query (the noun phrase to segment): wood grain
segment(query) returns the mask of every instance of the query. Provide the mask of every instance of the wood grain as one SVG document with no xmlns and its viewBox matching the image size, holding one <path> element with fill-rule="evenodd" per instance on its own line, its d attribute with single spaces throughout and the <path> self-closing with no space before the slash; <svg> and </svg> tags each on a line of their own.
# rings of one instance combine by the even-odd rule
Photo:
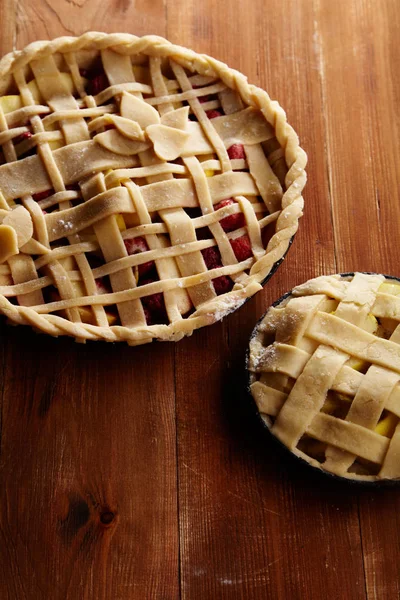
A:
<svg viewBox="0 0 400 600">
<path fill-rule="evenodd" d="M 338 581 L 337 571 L 342 569 L 343 597 L 364 598 L 363 573 L 357 502 L 349 501 L 331 486 L 328 493 L 320 492 L 315 506 L 309 486 L 293 485 L 287 473 L 271 460 L 274 450 L 261 433 L 254 437 L 256 421 L 246 405 L 241 378 L 246 342 L 256 321 L 271 302 L 296 284 L 318 273 L 335 271 L 333 236 L 324 151 L 311 153 L 309 171 L 315 176 L 307 187 L 307 216 L 283 266 L 261 293 L 227 321 L 200 334 L 204 344 L 213 350 L 213 362 L 201 351 L 198 365 L 193 366 L 193 353 L 199 347 L 195 337 L 180 344 L 176 349 L 180 520 L 181 524 L 182 588 L 185 598 L 310 598 L 335 597 Z M 296 129 L 305 133 L 304 148 L 324 148 L 324 126 L 321 101 L 319 57 L 313 41 L 314 19 L 306 4 L 290 3 L 291 19 L 287 21 L 288 3 L 273 3 L 266 15 L 261 2 L 254 2 L 242 28 L 242 11 L 233 9 L 228 15 L 218 14 L 230 39 L 241 28 L 240 41 L 232 49 L 216 31 L 219 21 L 209 18 L 215 4 L 209 0 L 199 16 L 195 2 L 172 2 L 168 9 L 170 38 L 174 39 L 174 31 L 184 31 L 189 45 L 211 53 L 246 73 L 250 80 L 266 87 L 272 96 L 280 99 Z M 193 394 L 187 395 L 186 386 L 188 372 L 194 385 Z M 305 90 L 301 74 L 304 69 L 311 73 Z M 310 106 L 315 112 L 314 128 L 309 127 Z M 202 394 L 205 377 L 207 382 L 207 394 Z M 338 532 L 337 510 L 342 516 Z M 318 524 L 310 502 L 318 512 Z M 199 439 L 193 439 L 193 431 L 197 432 Z M 302 48 L 302 57 L 298 56 L 298 48 Z"/>
<path fill-rule="evenodd" d="M 400 140 L 399 135 L 398 103 L 400 92 L 399 62 L 400 56 L 398 45 L 394 43 L 394 34 L 399 26 L 400 16 L 398 3 L 390 1 L 374 3 L 364 1 L 352 3 L 317 3 L 316 10 L 319 27 L 321 56 L 324 67 L 322 85 L 327 127 L 327 147 L 333 219 L 335 228 L 335 245 L 339 271 L 363 270 L 380 272 L 400 276 L 398 254 L 390 241 L 398 238 L 400 218 L 399 187 L 399 169 L 396 155 Z M 390 495 L 379 492 L 359 494 L 360 521 L 367 599 L 388 600 L 400 597 L 400 578 L 396 564 L 399 548 L 397 532 L 400 494 L 392 491 Z M 338 118 L 343 120 L 343 126 L 337 127 Z"/>
<path fill-rule="evenodd" d="M 174 394 L 174 349 L 172 345 L 155 345 L 139 349 L 89 344 L 82 346 L 63 340 L 52 340 L 4 327 L 2 338 L 4 356 L 0 480 L 0 598 L 46 600 L 158 598 L 178 598 L 179 582 Z M 79 33 L 87 29 L 123 30 L 127 20 L 135 24 L 135 29 L 140 35 L 151 31 L 166 35 L 163 2 L 154 2 L 146 9 L 143 3 L 106 2 L 29 2 L 18 4 L 16 43 L 19 48 L 36 39 Z"/>
<path fill-rule="evenodd" d="M 399 490 L 361 490 L 318 478 L 294 466 L 266 437 L 244 392 L 243 370 L 246 342 L 255 323 L 271 302 L 298 283 L 319 274 L 351 270 L 376 270 L 400 276 L 395 241 L 399 236 L 399 181 L 400 51 L 398 41 L 400 7 L 397 0 L 281 0 L 217 3 L 212 0 L 109 0 L 5 0 L 0 3 L 1 54 L 36 39 L 79 34 L 87 30 L 126 31 L 140 35 L 151 32 L 213 55 L 238 69 L 280 101 L 309 155 L 305 215 L 288 257 L 263 291 L 222 323 L 202 330 L 178 344 L 158 344 L 137 348 L 74 343 L 67 340 L 54 340 L 0 324 L 1 392 L 0 403 L 0 598 L 7 600 L 200 600 L 320 600 L 326 598 L 353 600 L 393 600 L 400 596 Z"/>
</svg>

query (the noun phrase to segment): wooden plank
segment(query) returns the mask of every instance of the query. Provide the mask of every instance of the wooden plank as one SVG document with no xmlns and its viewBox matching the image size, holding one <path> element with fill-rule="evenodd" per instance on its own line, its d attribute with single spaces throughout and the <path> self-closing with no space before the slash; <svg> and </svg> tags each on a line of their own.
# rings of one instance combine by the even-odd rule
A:
<svg viewBox="0 0 400 600">
<path fill-rule="evenodd" d="M 400 206 L 398 198 L 399 174 L 397 155 L 400 140 L 398 110 L 400 91 L 398 32 L 400 24 L 399 3 L 393 2 L 363 2 L 318 3 L 318 19 L 324 68 L 323 86 L 328 134 L 327 138 L 338 262 L 340 270 L 367 270 L 399 275 L 398 255 L 392 248 L 392 240 L 398 239 L 398 225 L 400 218 Z M 398 541 L 398 516 L 400 493 L 394 489 L 385 493 L 370 491 L 360 494 L 359 503 L 367 596 L 369 600 L 389 600 L 400 595 L 400 579 L 397 566 L 400 558 L 400 549 Z"/>
<path fill-rule="evenodd" d="M 223 3 L 174 0 L 127 0 L 62 2 L 55 0 L 4 0 L 0 5 L 1 53 L 36 39 L 79 34 L 87 30 L 130 31 L 135 34 L 156 33 L 215 56 L 240 70 L 281 102 L 309 154 L 305 215 L 287 260 L 263 291 L 221 324 L 202 330 L 175 346 L 156 344 L 136 349 L 54 340 L 0 325 L 0 355 L 2 359 L 0 431 L 0 597 L 8 600 L 60 598 L 115 600 L 223 598 L 317 600 L 339 596 L 351 600 L 391 600 L 400 595 L 398 526 L 399 491 L 357 493 L 296 470 L 265 437 L 242 390 L 243 354 L 252 326 L 270 303 L 288 289 L 310 277 L 339 270 L 376 270 L 399 275 L 397 256 L 390 246 L 399 234 L 398 171 L 400 77 L 398 39 L 400 12 L 397 0 L 347 2 L 275 0 L 252 0 L 245 9 L 239 0 Z M 181 578 L 179 590 L 178 505 L 180 541 Z M 176 480 L 178 451 L 179 499 Z M 175 383 L 177 411 L 175 423 L 174 390 Z"/>
<path fill-rule="evenodd" d="M 290 121 L 300 133 L 304 146 L 310 152 L 309 183 L 306 192 L 306 216 L 301 223 L 300 231 L 284 264 L 263 291 L 223 323 L 198 333 L 178 345 L 176 363 L 182 598 L 318 599 L 336 596 L 339 583 L 343 597 L 359 600 L 365 597 L 357 504 L 335 485 L 324 485 L 306 476 L 303 481 L 270 443 L 259 428 L 243 388 L 244 349 L 255 322 L 271 302 L 296 284 L 318 274 L 336 271 L 324 141 L 324 126 L 320 82 L 320 57 L 314 41 L 314 16 L 311 3 L 276 2 L 272 3 L 251 2 L 251 10 L 244 10 L 241 2 L 231 2 L 228 12 L 224 3 L 168 2 L 168 33 L 173 42 L 184 40 L 196 50 L 208 52 L 244 72 L 251 81 L 261 85 L 287 109 Z"/>
<path fill-rule="evenodd" d="M 71 341 L 53 340 L 22 331 L 8 329 L 3 340 L 7 350 L 2 408 L 3 426 L 0 479 L 2 483 L 0 494 L 0 562 L 5 572 L 0 582 L 0 597 L 43 599 L 52 598 L 133 598 L 157 596 L 175 599 L 177 590 L 177 530 L 175 476 L 175 421 L 173 411 L 173 369 L 171 353 L 160 346 L 131 349 L 122 346 L 78 345 Z M 160 377 L 152 377 L 155 368 Z"/>
<path fill-rule="evenodd" d="M 166 36 L 165 5 L 165 0 L 137 0 L 133 3 L 128 0 L 108 0 L 104 2 L 100 0 L 77 0 L 73 2 L 66 0 L 23 0 L 18 3 L 17 25 L 18 29 L 17 44 L 19 48 L 30 41 L 37 39 L 50 39 L 64 35 L 80 35 L 87 31 L 126 32 L 138 35 L 153 34 Z M 7 0 L 10 4 L 12 0 Z"/>
<path fill-rule="evenodd" d="M 391 17 L 384 2 L 378 3 L 381 10 L 374 10 L 374 4 L 368 1 L 328 3 L 317 1 L 317 19 L 322 67 L 322 88 L 327 128 L 327 147 L 338 265 L 339 270 L 360 270 L 399 273 L 398 262 L 386 240 L 397 237 L 400 207 L 393 197 L 399 186 L 397 151 L 399 138 L 397 109 L 399 76 L 394 66 L 399 60 L 399 53 L 394 43 L 398 21 L 398 3 L 389 2 Z M 392 38 L 391 47 L 387 45 L 388 33 Z"/>
<path fill-rule="evenodd" d="M 16 26 L 17 4 L 17 0 L 3 0 L 0 4 L 0 24 L 2 35 L 0 39 L 0 57 L 12 50 L 14 46 L 16 37 Z"/>
<path fill-rule="evenodd" d="M 174 349 L 172 345 L 156 345 L 134 348 L 101 344 L 76 345 L 70 340 L 55 340 L 37 336 L 25 330 L 6 327 L 1 337 L 1 351 L 6 354 L 3 377 L 1 458 L 0 463 L 0 597 L 11 600 L 84 599 L 95 598 L 101 600 L 149 598 L 175 599 L 179 595 L 175 417 L 174 400 Z M 17 45 L 19 49 L 32 40 L 67 34 L 79 34 L 86 29 L 124 30 L 139 34 L 152 32 L 166 35 L 163 1 L 145 2 L 51 2 L 26 0 L 19 3 Z M 1 30 L 5 37 L 12 14 L 9 8 L 7 19 L 1 21 Z M 3 43 L 3 51 L 11 49 L 11 36 L 7 46 Z"/>
<path fill-rule="evenodd" d="M 361 494 L 359 499 L 362 537 L 367 595 L 368 600 L 389 600 L 400 597 L 400 579 L 398 565 L 400 553 L 400 543 L 398 534 L 400 527 L 399 515 L 400 507 L 400 496 L 398 491 L 389 489 L 372 493 L 368 491 Z"/>
</svg>

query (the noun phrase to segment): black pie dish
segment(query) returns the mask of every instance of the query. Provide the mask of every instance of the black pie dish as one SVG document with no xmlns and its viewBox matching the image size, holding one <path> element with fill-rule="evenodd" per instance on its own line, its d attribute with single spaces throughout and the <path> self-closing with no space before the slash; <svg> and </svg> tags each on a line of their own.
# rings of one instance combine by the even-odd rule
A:
<svg viewBox="0 0 400 600">
<path fill-rule="evenodd" d="M 304 475 L 315 475 L 321 482 L 333 482 L 339 484 L 344 484 L 349 488 L 366 489 L 400 488 L 400 478 L 394 479 L 366 480 L 340 476 L 330 472 L 309 462 L 304 458 L 294 453 L 272 433 L 269 425 L 262 416 L 258 408 L 250 388 L 253 375 L 249 368 L 250 341 L 257 335 L 258 328 L 270 309 L 278 306 L 292 295 L 292 289 L 273 302 L 258 320 L 250 336 L 245 356 L 245 374 L 246 396 L 250 402 L 251 410 L 258 425 L 271 443 L 282 456 L 288 459 L 288 464 L 297 470 L 300 469 L 304 471 Z M 400 277 L 372 272 L 360 272 L 360 273 L 371 275 L 382 275 L 386 278 L 396 281 L 400 283 Z M 339 273 L 340 277 L 350 277 L 354 276 L 355 272 L 348 272 L 344 273 Z"/>
</svg>

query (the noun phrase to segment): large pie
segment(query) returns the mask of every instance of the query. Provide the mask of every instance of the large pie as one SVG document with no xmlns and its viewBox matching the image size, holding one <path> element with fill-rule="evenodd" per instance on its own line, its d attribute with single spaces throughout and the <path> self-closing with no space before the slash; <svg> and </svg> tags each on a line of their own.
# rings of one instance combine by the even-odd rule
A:
<svg viewBox="0 0 400 600">
<path fill-rule="evenodd" d="M 0 69 L 0 312 L 15 324 L 29 325 L 52 336 L 67 335 L 80 340 L 126 341 L 134 345 L 157 339 L 178 340 L 193 330 L 221 319 L 258 291 L 277 263 L 284 257 L 302 214 L 306 156 L 282 109 L 264 91 L 248 83 L 245 76 L 214 59 L 151 36 L 140 38 L 126 34 L 88 33 L 79 38 L 67 37 L 35 43 L 2 59 Z"/>
</svg>

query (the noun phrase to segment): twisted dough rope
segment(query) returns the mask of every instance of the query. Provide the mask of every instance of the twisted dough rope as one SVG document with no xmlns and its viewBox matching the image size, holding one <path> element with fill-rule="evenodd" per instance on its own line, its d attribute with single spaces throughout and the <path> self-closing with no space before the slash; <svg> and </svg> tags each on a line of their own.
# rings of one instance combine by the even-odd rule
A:
<svg viewBox="0 0 400 600">
<path fill-rule="evenodd" d="M 112 342 L 125 341 L 133 345 L 137 345 L 149 342 L 155 339 L 162 341 L 178 341 L 185 336 L 192 334 L 194 330 L 213 323 L 219 320 L 240 306 L 258 290 L 260 286 L 255 281 L 251 281 L 244 287 L 234 292 L 230 292 L 230 297 L 226 298 L 221 311 L 221 304 L 217 298 L 198 309 L 190 318 L 177 321 L 168 325 L 157 325 L 138 327 L 131 329 L 119 325 L 106 327 L 102 327 L 84 323 L 74 323 L 56 315 L 48 314 L 40 314 L 30 307 L 17 306 L 8 301 L 4 296 L 0 294 L 0 313 L 4 314 L 14 325 L 27 325 L 40 332 L 56 337 L 63 335 L 74 337 L 79 340 L 103 340 Z"/>
<path fill-rule="evenodd" d="M 288 171 L 285 177 L 286 190 L 282 198 L 282 210 L 276 222 L 276 232 L 268 242 L 265 256 L 254 264 L 250 271 L 251 281 L 244 287 L 235 288 L 230 294 L 232 298 L 241 303 L 261 288 L 260 283 L 266 278 L 277 261 L 283 258 L 298 227 L 298 221 L 302 214 L 304 202 L 301 193 L 306 181 L 305 167 L 307 162 L 306 152 L 300 148 L 297 134 L 287 122 L 286 114 L 277 101 L 272 101 L 266 91 L 248 83 L 244 75 L 213 58 L 173 44 L 158 36 L 145 36 L 140 38 L 130 34 L 107 34 L 99 32 L 88 32 L 78 38 L 65 36 L 49 41 L 39 41 L 31 43 L 22 50 L 7 54 L 0 62 L 0 78 L 4 80 L 0 87 L 0 93 L 4 93 L 11 79 L 12 71 L 26 67 L 30 62 L 58 53 L 77 52 L 81 50 L 103 50 L 109 48 L 118 53 L 126 55 L 143 53 L 149 55 L 171 58 L 186 68 L 206 76 L 218 77 L 228 87 L 237 91 L 246 104 L 259 109 L 274 128 L 276 138 L 283 150 Z M 191 316 L 174 324 L 147 326 L 130 330 L 121 326 L 102 327 L 81 323 L 72 323 L 55 315 L 40 315 L 28 307 L 15 306 L 0 294 L 0 311 L 15 323 L 29 325 L 53 336 L 66 334 L 82 339 L 106 339 L 110 341 L 128 341 L 135 344 L 145 343 L 155 338 L 166 340 L 173 339 L 177 340 L 192 333 L 194 329 L 215 322 L 236 308 L 232 301 L 218 297 L 203 306 Z"/>
</svg>

